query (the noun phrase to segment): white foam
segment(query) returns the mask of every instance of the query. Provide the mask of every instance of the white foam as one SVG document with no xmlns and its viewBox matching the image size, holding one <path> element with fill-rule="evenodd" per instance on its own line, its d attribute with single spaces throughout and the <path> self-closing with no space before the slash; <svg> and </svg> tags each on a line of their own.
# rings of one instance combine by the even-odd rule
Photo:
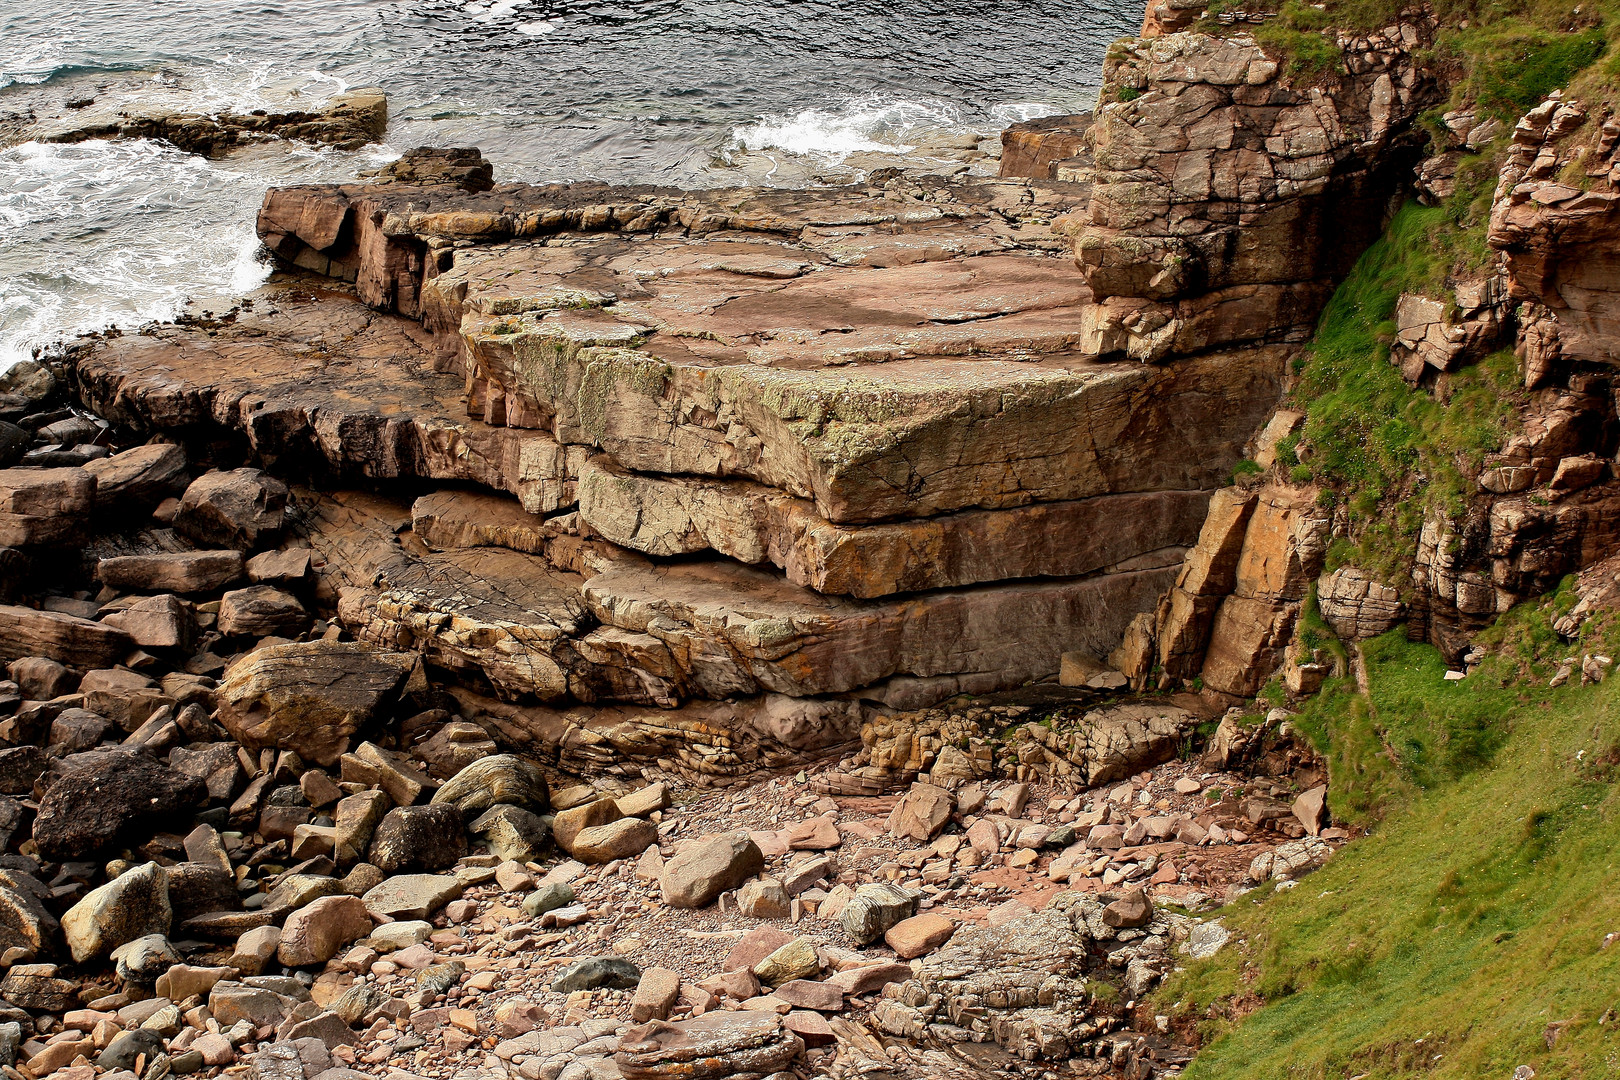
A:
<svg viewBox="0 0 1620 1080">
<path fill-rule="evenodd" d="M 990 110 L 991 117 L 1002 125 L 1008 125 L 1059 114 L 1061 110 L 1042 102 L 1011 102 L 994 105 Z"/>
<path fill-rule="evenodd" d="M 830 109 L 810 108 L 791 116 L 768 114 L 754 124 L 737 127 L 732 134 L 737 147 L 750 151 L 776 150 L 838 162 L 854 152 L 909 153 L 917 147 L 906 141 L 906 136 L 917 131 L 958 127 L 961 118 L 958 109 L 944 102 L 891 99 L 869 96 L 850 100 Z"/>
<path fill-rule="evenodd" d="M 356 155 L 282 144 L 223 163 L 180 152 L 165 143 L 131 140 L 63 145 L 30 143 L 0 151 L 0 370 L 43 346 L 112 325 L 126 328 L 175 317 L 193 300 L 223 311 L 235 298 L 261 285 L 272 272 L 253 229 L 256 212 L 266 185 L 339 179 L 398 155 L 391 147 L 370 147 Z"/>
<path fill-rule="evenodd" d="M 15 84 L 37 84 L 45 82 L 62 65 L 63 47 L 60 40 L 25 41 L 8 49 L 0 45 L 0 89 Z"/>
</svg>

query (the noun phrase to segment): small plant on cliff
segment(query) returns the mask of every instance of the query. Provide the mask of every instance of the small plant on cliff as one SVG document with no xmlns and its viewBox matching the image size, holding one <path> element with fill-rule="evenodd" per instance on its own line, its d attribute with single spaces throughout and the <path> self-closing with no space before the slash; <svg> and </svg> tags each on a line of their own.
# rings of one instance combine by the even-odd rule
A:
<svg viewBox="0 0 1620 1080">
<path fill-rule="evenodd" d="M 1255 30 L 1255 38 L 1268 54 L 1282 63 L 1284 70 L 1290 77 L 1307 82 L 1337 71 L 1342 67 L 1343 56 L 1329 14 L 1299 0 L 1286 0 L 1275 18 L 1268 20 Z"/>
</svg>

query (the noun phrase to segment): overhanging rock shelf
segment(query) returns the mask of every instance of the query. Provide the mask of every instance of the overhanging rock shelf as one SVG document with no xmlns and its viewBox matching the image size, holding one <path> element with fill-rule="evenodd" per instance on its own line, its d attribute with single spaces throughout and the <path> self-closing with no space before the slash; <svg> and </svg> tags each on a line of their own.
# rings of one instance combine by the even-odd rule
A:
<svg viewBox="0 0 1620 1080">
<path fill-rule="evenodd" d="M 694 726 L 754 725 L 771 743 L 801 747 L 847 740 L 864 707 L 920 707 L 960 692 L 991 692 L 1054 676 L 1065 651 L 1106 655 L 1170 585 L 1208 503 L 1277 399 L 1287 346 L 1238 346 L 1151 365 L 1088 355 L 1081 347 L 1094 306 L 1063 231 L 1090 191 L 1080 182 L 879 177 L 867 186 L 796 193 L 490 185 L 475 157 L 410 158 L 409 181 L 270 191 L 259 232 L 281 259 L 326 276 L 266 288 L 235 316 L 92 340 L 73 359 L 84 398 L 110 417 L 193 440 L 229 438 L 270 466 L 316 474 L 330 492 L 364 477 L 418 495 L 403 537 L 378 529 L 364 557 L 313 520 L 310 542 L 331 552 L 345 625 L 364 641 L 416 650 L 480 688 L 554 718 L 556 710 L 670 709 L 701 717 Z"/>
</svg>

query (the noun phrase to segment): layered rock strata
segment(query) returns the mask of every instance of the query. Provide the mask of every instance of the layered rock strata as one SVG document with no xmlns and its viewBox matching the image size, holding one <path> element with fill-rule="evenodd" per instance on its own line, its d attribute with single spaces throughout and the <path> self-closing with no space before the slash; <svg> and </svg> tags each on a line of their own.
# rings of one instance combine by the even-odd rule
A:
<svg viewBox="0 0 1620 1080">
<path fill-rule="evenodd" d="M 579 731 L 643 727 L 643 757 L 708 727 L 759 762 L 850 739 L 856 717 L 1053 678 L 1065 653 L 1107 656 L 1136 615 L 1153 608 L 1199 530 L 1209 496 L 1275 399 L 1288 349 L 1258 345 L 1157 366 L 1103 362 L 1079 349 L 1078 322 L 1090 298 L 1051 224 L 1085 203 L 1083 183 L 894 178 L 877 187 L 787 193 L 485 186 L 468 153 L 414 157 L 373 185 L 271 192 L 260 229 L 278 255 L 355 285 L 272 287 L 224 322 L 184 324 L 88 342 L 73 357 L 82 397 L 108 417 L 327 478 L 469 484 L 517 497 L 444 489 L 386 510 L 351 497 L 308 499 L 299 529 L 321 556 L 320 576 L 350 633 L 376 645 L 413 651 L 518 709 L 555 708 L 526 726 L 567 740 L 572 711 L 606 710 Z"/>
<path fill-rule="evenodd" d="M 1087 349 L 1153 360 L 1246 342 L 1304 341 L 1337 282 L 1381 229 L 1386 205 L 1400 188 L 1416 154 L 1408 142 L 1412 121 L 1436 96 L 1435 83 L 1422 58 L 1434 31 L 1429 21 L 1416 18 L 1367 36 L 1337 35 L 1345 66 L 1316 85 L 1290 78 L 1249 34 L 1175 33 L 1117 44 L 1106 61 L 1104 96 L 1090 131 L 1096 183 L 1086 211 L 1072 219 L 1077 263 L 1096 300 L 1086 316 Z M 1149 25 L 1178 22 L 1162 4 L 1150 10 Z"/>
</svg>

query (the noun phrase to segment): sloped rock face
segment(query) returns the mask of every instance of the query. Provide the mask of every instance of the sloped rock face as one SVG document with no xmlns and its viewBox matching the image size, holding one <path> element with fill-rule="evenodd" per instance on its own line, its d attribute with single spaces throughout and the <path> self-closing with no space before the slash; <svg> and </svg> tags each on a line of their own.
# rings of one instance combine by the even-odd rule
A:
<svg viewBox="0 0 1620 1080">
<path fill-rule="evenodd" d="M 1116 45 L 1105 66 L 1105 95 L 1131 90 L 1132 97 L 1100 106 L 1090 133 L 1097 168 L 1092 199 L 1075 227 L 1075 258 L 1096 299 L 1086 316 L 1087 350 L 1153 360 L 1246 342 L 1304 340 L 1337 281 L 1382 228 L 1383 209 L 1413 157 L 1402 145 L 1413 119 L 1435 96 L 1434 83 L 1417 58 L 1433 34 L 1426 23 L 1403 23 L 1364 38 L 1340 37 L 1349 73 L 1320 86 L 1294 85 L 1249 35 L 1168 34 Z"/>
</svg>

